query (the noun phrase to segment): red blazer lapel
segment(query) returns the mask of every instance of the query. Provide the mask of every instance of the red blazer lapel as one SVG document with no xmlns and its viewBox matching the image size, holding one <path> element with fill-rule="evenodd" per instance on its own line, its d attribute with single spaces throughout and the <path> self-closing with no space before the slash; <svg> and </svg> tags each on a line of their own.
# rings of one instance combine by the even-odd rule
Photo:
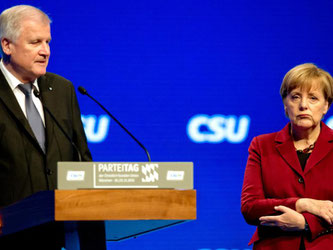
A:
<svg viewBox="0 0 333 250">
<path fill-rule="evenodd" d="M 293 141 L 290 135 L 290 123 L 288 123 L 282 130 L 278 132 L 275 138 L 276 146 L 276 148 L 281 156 L 293 170 L 297 172 L 300 176 L 303 176 L 303 171 L 300 165 L 294 145 Z"/>
<path fill-rule="evenodd" d="M 327 154 L 333 150 L 333 130 L 332 130 L 322 122 L 321 125 L 321 131 L 314 148 L 313 151 L 310 156 L 305 167 L 304 173 L 305 175 L 315 167 Z"/>
</svg>

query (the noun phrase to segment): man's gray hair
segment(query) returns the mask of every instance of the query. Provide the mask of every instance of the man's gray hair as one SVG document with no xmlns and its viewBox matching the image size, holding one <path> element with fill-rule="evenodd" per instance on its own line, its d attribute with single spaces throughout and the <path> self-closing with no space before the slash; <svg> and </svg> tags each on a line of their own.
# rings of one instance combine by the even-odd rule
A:
<svg viewBox="0 0 333 250">
<path fill-rule="evenodd" d="M 4 38 L 14 41 L 19 37 L 21 30 L 21 23 L 24 19 L 29 18 L 36 18 L 43 22 L 50 24 L 52 22 L 48 15 L 39 9 L 35 7 L 28 5 L 19 5 L 12 7 L 5 10 L 0 14 L 0 42 Z M 4 53 L 0 45 L 0 52 L 3 57 Z"/>
</svg>

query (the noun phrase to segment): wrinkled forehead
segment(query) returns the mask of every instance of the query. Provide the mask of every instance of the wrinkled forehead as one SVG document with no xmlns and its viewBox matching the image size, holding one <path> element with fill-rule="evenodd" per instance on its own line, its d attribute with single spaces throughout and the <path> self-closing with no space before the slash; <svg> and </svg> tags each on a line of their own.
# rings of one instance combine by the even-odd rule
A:
<svg viewBox="0 0 333 250">
<path fill-rule="evenodd" d="M 16 39 L 14 40 L 25 39 L 28 37 L 33 37 L 38 36 L 41 34 L 45 34 L 46 31 L 50 37 L 50 23 L 45 20 L 46 19 L 43 20 L 39 18 L 31 17 L 26 17 L 28 18 L 21 19 L 18 32 L 16 35 Z"/>
</svg>

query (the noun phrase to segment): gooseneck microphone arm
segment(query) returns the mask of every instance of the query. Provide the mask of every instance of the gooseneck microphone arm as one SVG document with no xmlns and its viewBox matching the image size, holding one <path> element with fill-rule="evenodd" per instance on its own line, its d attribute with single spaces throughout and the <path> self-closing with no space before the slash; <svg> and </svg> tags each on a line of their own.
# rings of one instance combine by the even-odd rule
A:
<svg viewBox="0 0 333 250">
<path fill-rule="evenodd" d="M 73 141 L 65 131 L 63 128 L 51 112 L 43 103 L 43 107 L 48 113 L 52 119 L 56 124 L 68 140 L 77 153 L 78 157 L 78 159 L 81 163 L 82 160 L 82 157 L 80 152 L 78 148 Z M 40 93 L 37 89 L 34 89 L 33 92 L 36 97 L 40 99 L 41 103 L 42 102 Z"/>
<path fill-rule="evenodd" d="M 105 107 L 90 95 L 84 87 L 80 86 L 78 89 L 81 94 L 86 95 L 90 98 L 102 108 L 117 124 L 140 146 L 145 152 L 147 156 L 149 162 L 151 162 L 151 159 L 148 151 L 140 141 L 139 141 L 115 118 Z"/>
</svg>

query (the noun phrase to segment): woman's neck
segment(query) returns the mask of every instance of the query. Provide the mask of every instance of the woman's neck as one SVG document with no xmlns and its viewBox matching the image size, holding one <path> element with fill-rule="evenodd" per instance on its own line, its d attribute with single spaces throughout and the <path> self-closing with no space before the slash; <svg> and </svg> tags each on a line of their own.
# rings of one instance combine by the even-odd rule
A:
<svg viewBox="0 0 333 250">
<path fill-rule="evenodd" d="M 319 136 L 321 128 L 319 123 L 316 127 L 307 129 L 303 129 L 298 127 L 293 127 L 295 126 L 291 125 L 291 135 L 293 139 L 295 148 L 298 150 L 303 149 L 308 147 L 316 142 Z"/>
</svg>

